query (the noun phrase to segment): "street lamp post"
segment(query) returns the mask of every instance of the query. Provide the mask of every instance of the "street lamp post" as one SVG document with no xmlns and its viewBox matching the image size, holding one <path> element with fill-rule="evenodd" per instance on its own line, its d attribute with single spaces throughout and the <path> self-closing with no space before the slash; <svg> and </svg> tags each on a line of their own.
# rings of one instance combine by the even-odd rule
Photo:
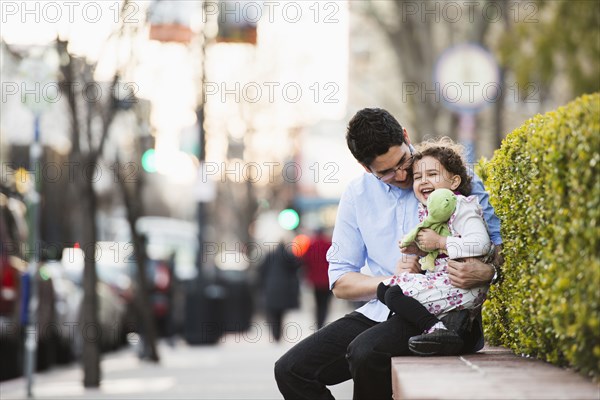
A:
<svg viewBox="0 0 600 400">
<path fill-rule="evenodd" d="M 25 374 L 27 381 L 27 394 L 28 398 L 32 398 L 33 374 L 35 370 L 36 362 L 37 343 L 36 336 L 37 312 L 39 300 L 38 295 L 37 275 L 40 258 L 39 234 L 40 220 L 40 202 L 39 173 L 41 169 L 39 165 L 42 152 L 42 148 L 39 142 L 40 132 L 40 114 L 36 113 L 34 119 L 34 141 L 30 148 L 30 162 L 33 172 L 34 178 L 34 183 L 31 190 L 27 196 L 27 200 L 30 211 L 31 243 L 31 251 L 27 271 L 29 282 L 29 288 L 28 315 L 26 328 L 25 349 Z"/>
<path fill-rule="evenodd" d="M 434 68 L 434 79 L 441 92 L 444 107 L 459 115 L 459 131 L 458 136 L 459 142 L 465 146 L 466 152 L 466 161 L 471 164 L 475 162 L 476 116 L 482 109 L 498 99 L 500 76 L 500 70 L 492 54 L 478 43 L 464 43 L 446 49 L 438 59 Z"/>
<path fill-rule="evenodd" d="M 26 198 L 28 209 L 28 219 L 30 234 L 29 252 L 30 254 L 26 277 L 29 289 L 26 305 L 25 354 L 24 373 L 26 377 L 28 399 L 33 397 L 33 376 L 36 365 L 37 339 L 36 335 L 37 313 L 39 302 L 37 278 L 41 252 L 40 243 L 40 230 L 41 168 L 40 164 L 42 153 L 42 146 L 40 142 L 40 125 L 41 115 L 48 105 L 43 95 L 45 84 L 51 80 L 54 69 L 49 65 L 53 61 L 45 51 L 40 57 L 33 57 L 27 58 L 20 64 L 20 72 L 26 84 L 31 85 L 35 88 L 33 99 L 26 92 L 22 93 L 21 101 L 34 113 L 34 139 L 30 147 L 30 169 L 33 173 L 33 184 Z"/>
</svg>

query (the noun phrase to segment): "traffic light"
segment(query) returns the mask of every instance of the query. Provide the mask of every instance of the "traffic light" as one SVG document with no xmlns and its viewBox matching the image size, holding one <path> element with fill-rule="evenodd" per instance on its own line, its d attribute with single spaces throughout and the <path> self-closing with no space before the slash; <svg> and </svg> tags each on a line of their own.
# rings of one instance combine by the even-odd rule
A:
<svg viewBox="0 0 600 400">
<path fill-rule="evenodd" d="M 143 154 L 141 160 L 142 167 L 145 171 L 150 173 L 154 173 L 157 171 L 156 166 L 156 159 L 155 150 L 151 148 L 151 149 L 146 150 Z"/>
<path fill-rule="evenodd" d="M 311 241 L 310 237 L 304 234 L 299 234 L 293 239 L 292 244 L 293 242 L 292 251 L 296 257 L 302 257 L 307 251 L 311 243 Z"/>
<path fill-rule="evenodd" d="M 297 228 L 300 222 L 300 218 L 298 212 L 293 209 L 289 208 L 281 211 L 278 217 L 278 222 L 281 227 L 286 230 L 293 230 Z"/>
</svg>

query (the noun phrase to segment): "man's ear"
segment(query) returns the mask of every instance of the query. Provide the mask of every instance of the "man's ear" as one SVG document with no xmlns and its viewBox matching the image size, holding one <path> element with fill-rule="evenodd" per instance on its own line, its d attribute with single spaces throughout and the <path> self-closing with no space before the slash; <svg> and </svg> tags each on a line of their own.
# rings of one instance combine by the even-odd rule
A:
<svg viewBox="0 0 600 400">
<path fill-rule="evenodd" d="M 452 178 L 451 190 L 456 190 L 460 185 L 462 181 L 460 176 L 459 175 L 455 175 Z"/>
<path fill-rule="evenodd" d="M 403 135 L 405 142 L 407 145 L 411 145 L 411 142 L 407 131 L 406 128 L 403 128 Z"/>
</svg>

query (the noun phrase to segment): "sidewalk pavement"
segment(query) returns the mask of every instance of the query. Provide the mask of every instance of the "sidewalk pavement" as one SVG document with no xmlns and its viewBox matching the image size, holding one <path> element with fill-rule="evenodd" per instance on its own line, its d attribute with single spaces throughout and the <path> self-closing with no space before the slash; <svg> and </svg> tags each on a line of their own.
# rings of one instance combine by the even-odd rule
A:
<svg viewBox="0 0 600 400">
<path fill-rule="evenodd" d="M 157 365 L 139 360 L 132 349 L 126 349 L 104 356 L 102 363 L 102 381 L 99 389 L 84 389 L 82 385 L 82 369 L 78 366 L 56 368 L 46 373 L 36 374 L 33 393 L 35 399 L 243 399 L 281 399 L 273 375 L 273 364 L 278 358 L 292 344 L 286 343 L 278 344 L 261 341 L 254 343 L 242 340 L 237 343 L 235 335 L 227 335 L 223 342 L 216 346 L 189 347 L 181 341 L 172 349 L 164 342 L 160 344 L 161 363 Z M 0 399 L 26 399 L 25 379 L 20 378 L 0 383 Z M 351 386 L 334 388 L 336 397 L 347 399 L 351 398 Z"/>
<path fill-rule="evenodd" d="M 282 342 L 277 343 L 271 340 L 265 321 L 257 319 L 248 332 L 226 335 L 215 346 L 189 346 L 181 339 L 172 347 L 162 340 L 159 345 L 161 361 L 158 365 L 139 360 L 133 346 L 102 356 L 102 380 L 100 389 L 83 389 L 81 367 L 75 364 L 53 368 L 47 372 L 35 374 L 33 391 L 35 399 L 241 399 L 254 399 L 258 400 L 281 399 L 273 375 L 273 363 L 287 350 L 314 331 L 312 315 L 313 297 L 303 294 L 302 309 L 288 314 L 285 320 Z M 458 357 L 397 357 L 392 361 L 395 374 L 393 381 L 396 399 L 600 399 L 599 387 L 576 374 L 536 360 L 517 357 L 504 348 L 485 348 L 482 353 Z M 0 400 L 26 399 L 26 382 L 24 378 L 0 382 Z M 352 381 L 329 387 L 335 399 L 352 399 Z M 335 320 L 352 309 L 347 302 L 333 301 L 329 321 Z"/>
<path fill-rule="evenodd" d="M 149 362 L 139 360 L 132 346 L 119 351 L 103 355 L 101 365 L 102 377 L 100 389 L 83 389 L 82 368 L 77 364 L 61 367 L 55 367 L 45 373 L 36 373 L 33 389 L 34 398 L 39 399 L 209 399 L 254 399 L 258 400 L 281 399 L 273 374 L 274 363 L 286 351 L 302 339 L 314 332 L 313 321 L 312 296 L 303 295 L 302 302 L 303 308 L 286 315 L 281 343 L 273 341 L 264 320 L 256 319 L 249 332 L 225 335 L 216 346 L 189 346 L 182 340 L 178 340 L 173 348 L 164 341 L 159 342 L 160 363 L 156 365 Z M 0 400 L 26 399 L 26 382 L 24 378 L 0 382 Z M 349 381 L 330 388 L 336 399 L 350 399 L 352 395 L 352 385 Z M 333 320 L 352 310 L 346 301 L 332 301 L 332 308 L 328 320 Z"/>
</svg>

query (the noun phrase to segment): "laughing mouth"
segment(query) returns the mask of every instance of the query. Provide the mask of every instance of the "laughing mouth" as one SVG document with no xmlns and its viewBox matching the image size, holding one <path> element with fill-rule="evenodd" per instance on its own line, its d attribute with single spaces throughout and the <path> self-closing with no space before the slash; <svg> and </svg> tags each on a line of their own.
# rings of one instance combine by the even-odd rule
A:
<svg viewBox="0 0 600 400">
<path fill-rule="evenodd" d="M 433 189 L 424 189 L 422 190 L 421 191 L 421 192 L 424 198 L 426 198 L 435 190 Z"/>
</svg>

